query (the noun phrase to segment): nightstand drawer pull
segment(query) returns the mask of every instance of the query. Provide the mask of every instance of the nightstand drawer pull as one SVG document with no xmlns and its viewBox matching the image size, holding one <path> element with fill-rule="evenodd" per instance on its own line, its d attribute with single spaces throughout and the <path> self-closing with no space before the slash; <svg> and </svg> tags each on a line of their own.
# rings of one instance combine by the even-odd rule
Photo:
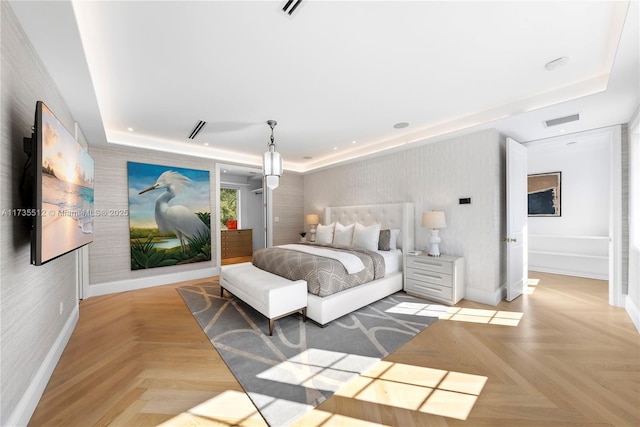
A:
<svg viewBox="0 0 640 427">
<path fill-rule="evenodd" d="M 432 275 L 421 273 L 416 272 L 415 274 L 414 272 L 414 276 L 419 277 L 427 278 L 431 279 L 442 280 L 442 276 L 438 275 Z"/>
</svg>

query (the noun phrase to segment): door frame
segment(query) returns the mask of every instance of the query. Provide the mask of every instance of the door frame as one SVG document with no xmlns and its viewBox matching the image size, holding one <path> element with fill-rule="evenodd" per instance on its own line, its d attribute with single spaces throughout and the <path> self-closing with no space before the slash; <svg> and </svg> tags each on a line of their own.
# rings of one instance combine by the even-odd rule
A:
<svg viewBox="0 0 640 427">
<path fill-rule="evenodd" d="M 623 307 L 625 296 L 622 292 L 622 279 L 623 275 L 622 262 L 623 235 L 622 228 L 622 125 L 615 125 L 606 127 L 579 132 L 522 143 L 526 147 L 542 144 L 557 144 L 575 141 L 577 137 L 596 135 L 606 135 L 609 140 L 609 161 L 610 165 L 609 200 L 609 263 L 608 296 L 609 304 L 618 307 Z"/>
<path fill-rule="evenodd" d="M 215 218 L 216 224 L 216 260 L 218 268 L 221 266 L 221 231 L 219 226 L 220 210 L 220 202 L 219 204 L 221 185 L 221 170 L 225 168 L 229 168 L 241 166 L 244 168 L 254 169 L 261 172 L 261 168 L 259 166 L 247 165 L 242 165 L 220 162 L 215 162 L 215 210 L 216 214 Z M 264 227 L 270 230 L 272 223 L 272 218 L 270 206 L 268 202 L 270 194 L 267 196 L 267 191 L 271 191 L 265 186 L 263 181 L 263 215 Z M 269 247 L 270 244 L 268 232 L 265 241 L 265 247 Z M 243 185 L 237 184 L 240 188 Z"/>
</svg>

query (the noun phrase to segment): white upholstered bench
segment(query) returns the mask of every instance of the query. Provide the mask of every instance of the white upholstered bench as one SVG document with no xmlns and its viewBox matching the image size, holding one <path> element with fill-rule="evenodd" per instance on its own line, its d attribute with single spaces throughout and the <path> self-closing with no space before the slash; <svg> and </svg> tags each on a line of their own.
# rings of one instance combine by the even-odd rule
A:
<svg viewBox="0 0 640 427">
<path fill-rule="evenodd" d="M 293 281 L 257 268 L 250 262 L 221 266 L 220 279 L 221 297 L 225 289 L 258 311 L 269 319 L 269 335 L 273 334 L 274 321 L 285 316 L 301 311 L 304 321 L 306 321 L 307 293 L 307 282 L 303 280 Z"/>
</svg>

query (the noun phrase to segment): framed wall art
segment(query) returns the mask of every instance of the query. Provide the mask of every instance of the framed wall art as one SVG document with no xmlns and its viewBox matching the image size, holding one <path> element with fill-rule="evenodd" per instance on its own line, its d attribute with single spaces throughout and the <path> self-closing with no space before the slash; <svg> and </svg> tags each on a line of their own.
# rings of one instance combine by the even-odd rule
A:
<svg viewBox="0 0 640 427">
<path fill-rule="evenodd" d="M 528 217 L 561 217 L 561 172 L 551 172 L 549 173 L 544 173 L 528 175 Z"/>
<path fill-rule="evenodd" d="M 211 260 L 210 201 L 210 179 L 208 171 L 140 163 L 128 162 L 131 264 L 131 270 L 151 268 L 206 261 Z"/>
</svg>

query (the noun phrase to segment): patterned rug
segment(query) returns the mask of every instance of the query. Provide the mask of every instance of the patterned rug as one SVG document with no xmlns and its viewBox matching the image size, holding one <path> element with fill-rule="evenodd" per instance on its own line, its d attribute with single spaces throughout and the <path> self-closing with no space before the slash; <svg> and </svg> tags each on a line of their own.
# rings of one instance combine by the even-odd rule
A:
<svg viewBox="0 0 640 427">
<path fill-rule="evenodd" d="M 268 336 L 268 320 L 249 306 L 225 292 L 225 297 L 220 297 L 220 287 L 212 282 L 180 287 L 178 291 L 200 325 L 269 425 L 274 426 L 287 426 L 320 404 L 350 380 L 398 348 L 436 320 L 439 312 L 446 311 L 446 307 L 428 304 L 423 300 L 399 292 L 336 320 L 323 327 L 310 320 L 302 322 L 299 313 L 275 321 L 273 336 Z"/>
</svg>

